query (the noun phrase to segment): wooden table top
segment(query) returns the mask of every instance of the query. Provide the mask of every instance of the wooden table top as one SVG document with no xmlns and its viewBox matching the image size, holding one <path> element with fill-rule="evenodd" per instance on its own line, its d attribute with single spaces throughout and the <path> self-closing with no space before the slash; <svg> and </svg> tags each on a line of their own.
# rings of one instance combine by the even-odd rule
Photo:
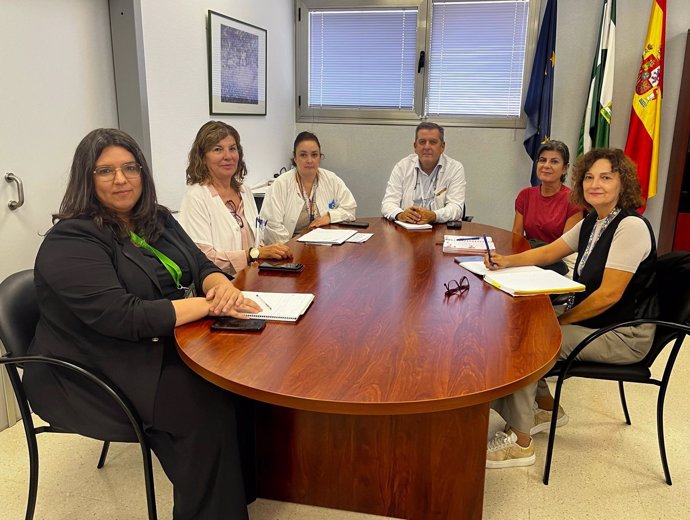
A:
<svg viewBox="0 0 690 520">
<path fill-rule="evenodd" d="M 502 254 L 528 249 L 527 241 L 500 228 L 465 222 L 462 230 L 447 230 L 445 225 L 436 225 L 432 231 L 408 231 L 381 218 L 369 218 L 370 228 L 360 231 L 375 233 L 366 243 L 328 247 L 289 242 L 297 261 L 306 265 L 302 274 L 259 273 L 256 264 L 242 271 L 234 281 L 238 288 L 270 292 L 308 292 L 316 295 L 315 301 L 297 323 L 269 322 L 261 333 L 229 333 L 210 331 L 210 318 L 176 328 L 175 336 L 182 359 L 198 374 L 217 385 L 244 396 L 272 404 L 311 411 L 367 415 L 433 412 L 483 403 L 508 394 L 545 374 L 555 361 L 562 336 L 548 296 L 514 298 L 494 288 L 454 263 L 452 254 L 442 254 L 443 234 L 490 235 Z M 470 280 L 470 291 L 464 295 L 445 297 L 443 284 L 464 275 Z"/>
</svg>

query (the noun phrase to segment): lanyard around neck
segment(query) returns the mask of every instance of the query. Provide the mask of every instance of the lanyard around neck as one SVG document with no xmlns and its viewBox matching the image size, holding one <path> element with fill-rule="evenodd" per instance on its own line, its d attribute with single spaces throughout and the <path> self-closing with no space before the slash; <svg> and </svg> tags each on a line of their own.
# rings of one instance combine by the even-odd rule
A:
<svg viewBox="0 0 690 520">
<path fill-rule="evenodd" d="M 156 257 L 170 274 L 177 288 L 179 289 L 183 288 L 180 283 L 182 274 L 180 267 L 172 260 L 164 254 L 149 244 L 142 238 L 130 230 L 130 238 L 133 243 L 139 247 L 147 250 L 156 256 Z"/>
<path fill-rule="evenodd" d="M 432 191 L 424 190 L 424 182 L 420 182 L 420 172 L 422 172 L 421 167 L 416 167 L 416 179 L 414 191 L 414 195 L 416 196 L 418 191 L 422 205 L 426 200 L 430 201 L 427 209 L 431 209 L 431 207 L 436 190 L 438 181 L 438 176 L 440 168 L 440 164 L 437 164 L 429 177 L 431 190 Z"/>
<path fill-rule="evenodd" d="M 591 232 L 584 252 L 578 266 L 578 274 L 581 274 L 593 248 L 598 241 L 605 230 L 612 221 L 620 212 L 622 208 L 614 207 L 613 210 L 605 217 L 597 232 L 597 227 L 596 222 Z"/>
<path fill-rule="evenodd" d="M 311 191 L 311 198 L 307 197 L 304 188 L 301 177 L 297 171 L 295 172 L 297 183 L 299 188 L 300 194 L 306 205 L 309 219 L 309 223 L 313 221 L 315 217 L 315 198 L 316 192 L 318 185 L 318 173 L 314 180 Z"/>
</svg>

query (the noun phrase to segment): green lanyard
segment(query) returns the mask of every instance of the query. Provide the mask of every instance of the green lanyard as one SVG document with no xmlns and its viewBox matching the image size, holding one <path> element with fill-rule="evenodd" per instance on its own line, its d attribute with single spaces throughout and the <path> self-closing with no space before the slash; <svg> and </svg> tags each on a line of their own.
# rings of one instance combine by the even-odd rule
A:
<svg viewBox="0 0 690 520">
<path fill-rule="evenodd" d="M 147 250 L 154 254 L 170 274 L 175 284 L 177 289 L 183 289 L 180 283 L 182 274 L 180 267 L 172 260 L 164 254 L 150 245 L 142 238 L 130 230 L 130 237 L 133 243 L 139 247 Z"/>
</svg>

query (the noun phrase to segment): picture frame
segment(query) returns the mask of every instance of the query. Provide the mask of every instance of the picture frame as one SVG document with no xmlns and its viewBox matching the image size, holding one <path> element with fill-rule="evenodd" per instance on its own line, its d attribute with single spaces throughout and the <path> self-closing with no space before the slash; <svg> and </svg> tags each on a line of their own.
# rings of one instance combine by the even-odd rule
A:
<svg viewBox="0 0 690 520">
<path fill-rule="evenodd" d="M 226 16 L 209 9 L 208 14 L 208 55 L 209 111 L 211 115 L 229 114 L 242 115 L 266 115 L 267 65 L 267 30 Z"/>
</svg>

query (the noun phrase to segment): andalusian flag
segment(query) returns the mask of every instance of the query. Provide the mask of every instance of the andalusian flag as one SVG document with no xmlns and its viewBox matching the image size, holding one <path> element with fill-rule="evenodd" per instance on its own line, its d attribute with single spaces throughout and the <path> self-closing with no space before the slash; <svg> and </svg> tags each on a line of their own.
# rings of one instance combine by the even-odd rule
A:
<svg viewBox="0 0 690 520">
<path fill-rule="evenodd" d="M 616 5 L 614 0 L 604 0 L 598 42 L 593 64 L 588 100 L 583 119 L 578 146 L 578 155 L 585 153 L 593 148 L 609 146 L 609 139 L 612 109 L 612 104 L 614 73 L 615 39 Z"/>
<path fill-rule="evenodd" d="M 665 38 L 665 22 L 666 0 L 652 0 L 652 5 L 641 63 L 633 97 L 631 115 L 625 152 L 637 165 L 637 173 L 645 202 L 657 193 L 658 160 L 659 148 Z"/>
<path fill-rule="evenodd" d="M 524 107 L 524 111 L 528 118 L 525 133 L 524 146 L 533 161 L 531 180 L 533 186 L 539 183 L 536 173 L 537 152 L 542 143 L 550 139 L 552 113 L 553 89 L 556 52 L 557 0 L 549 0 L 546 8 L 539 35 Z"/>
</svg>

